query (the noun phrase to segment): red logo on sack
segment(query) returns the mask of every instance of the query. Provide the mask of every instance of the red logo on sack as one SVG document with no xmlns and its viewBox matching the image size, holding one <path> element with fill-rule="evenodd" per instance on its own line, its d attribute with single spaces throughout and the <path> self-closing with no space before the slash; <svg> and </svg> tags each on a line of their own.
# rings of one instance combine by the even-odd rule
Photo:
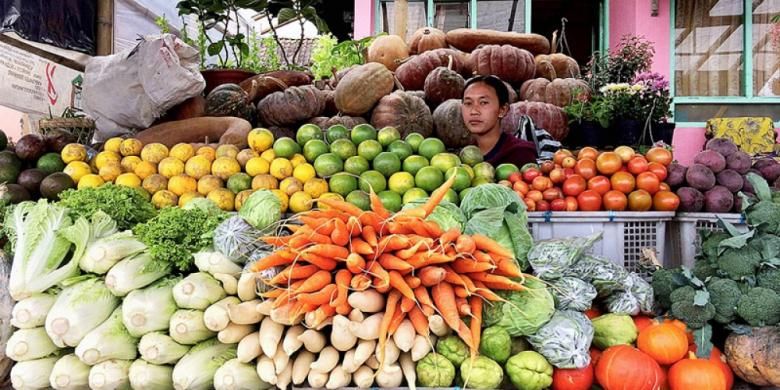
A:
<svg viewBox="0 0 780 390">
<path fill-rule="evenodd" d="M 56 68 L 56 64 L 47 63 L 46 68 L 47 88 L 47 92 L 49 100 L 51 105 L 56 105 L 58 98 L 58 94 L 56 88 L 52 79 Z"/>
</svg>

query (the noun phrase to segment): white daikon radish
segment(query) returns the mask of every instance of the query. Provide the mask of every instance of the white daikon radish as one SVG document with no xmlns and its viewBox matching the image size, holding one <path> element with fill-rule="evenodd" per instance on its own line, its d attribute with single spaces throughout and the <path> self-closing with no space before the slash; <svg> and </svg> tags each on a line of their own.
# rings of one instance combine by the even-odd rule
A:
<svg viewBox="0 0 780 390">
<path fill-rule="evenodd" d="M 278 376 L 290 363 L 290 357 L 284 352 L 282 348 L 277 348 L 277 352 L 272 358 L 274 362 L 275 372 Z"/>
<path fill-rule="evenodd" d="M 410 351 L 413 345 L 416 332 L 413 325 L 409 319 L 404 319 L 401 323 L 393 335 L 393 340 L 398 348 L 403 352 L 407 352 Z"/>
<path fill-rule="evenodd" d="M 270 299 L 265 299 L 260 302 L 256 307 L 257 312 L 264 316 L 270 316 L 271 312 L 273 308 L 274 300 Z"/>
<path fill-rule="evenodd" d="M 236 277 L 232 275 L 223 273 L 214 273 L 212 276 L 222 284 L 222 287 L 225 291 L 227 295 L 232 296 L 236 296 L 237 292 L 238 281 Z"/>
<path fill-rule="evenodd" d="M 354 360 L 355 350 L 353 349 L 344 353 L 344 357 L 343 358 L 341 367 L 347 372 L 351 374 L 355 372 L 360 366 L 359 364 L 355 364 L 355 358 Z"/>
<path fill-rule="evenodd" d="M 249 301 L 253 300 L 257 298 L 256 285 L 256 274 L 248 272 L 242 272 L 238 280 L 237 289 L 237 295 L 241 301 Z"/>
<path fill-rule="evenodd" d="M 279 347 L 284 330 L 284 326 L 274 321 L 269 317 L 265 317 L 261 323 L 259 333 L 260 343 L 263 354 L 270 358 L 274 356 Z"/>
<path fill-rule="evenodd" d="M 399 361 L 401 369 L 408 385 L 411 390 L 416 390 L 416 378 L 415 365 L 411 358 L 411 353 L 405 353 L 400 356 Z"/>
<path fill-rule="evenodd" d="M 237 349 L 237 358 L 240 362 L 244 363 L 248 363 L 260 356 L 261 352 L 260 344 L 259 339 L 259 331 L 257 331 L 244 336 L 238 344 Z"/>
<path fill-rule="evenodd" d="M 266 356 L 262 356 L 258 358 L 257 369 L 257 373 L 261 380 L 267 383 L 274 385 L 277 383 L 277 378 L 273 361 L 270 357 Z"/>
<path fill-rule="evenodd" d="M 326 340 L 325 336 L 321 333 L 315 330 L 308 329 L 303 332 L 298 338 L 302 342 L 305 349 L 313 353 L 319 353 L 324 348 L 326 344 Z"/>
<path fill-rule="evenodd" d="M 354 354 L 355 364 L 358 366 L 362 365 L 375 353 L 376 347 L 377 342 L 373 340 L 360 340 L 355 350 L 355 356 Z"/>
<path fill-rule="evenodd" d="M 349 385 L 351 381 L 351 374 L 345 371 L 342 366 L 336 366 L 330 373 L 329 378 L 326 384 L 326 389 L 332 390 L 339 389 L 345 387 Z"/>
<path fill-rule="evenodd" d="M 306 379 L 309 373 L 311 364 L 313 363 L 316 357 L 315 354 L 305 350 L 301 350 L 296 356 L 292 366 L 292 383 L 295 385 L 301 385 Z"/>
<path fill-rule="evenodd" d="M 348 298 L 348 302 L 350 306 L 364 313 L 374 313 L 382 311 L 385 309 L 385 299 L 383 295 L 375 290 L 371 289 L 370 290 L 360 291 L 349 294 Z"/>
<path fill-rule="evenodd" d="M 286 333 L 283 340 L 282 347 L 285 353 L 290 356 L 300 349 L 303 345 L 303 342 L 298 338 L 306 329 L 300 325 L 296 325 L 289 328 Z"/>
<path fill-rule="evenodd" d="M 416 335 L 414 340 L 414 344 L 411 350 L 411 356 L 412 360 L 416 362 L 420 360 L 430 352 L 432 351 L 436 341 L 436 336 L 432 335 L 427 338 L 421 335 Z"/>
<path fill-rule="evenodd" d="M 400 367 L 397 363 L 389 364 L 386 362 L 377 372 L 376 379 L 376 383 L 379 387 L 388 388 L 392 388 L 399 387 L 403 380 L 403 373 Z"/>
<path fill-rule="evenodd" d="M 350 312 L 348 317 L 350 321 L 358 322 L 362 322 L 365 318 L 365 316 L 361 311 L 357 309 L 354 309 Z"/>
<path fill-rule="evenodd" d="M 311 370 L 328 373 L 332 370 L 338 365 L 339 361 L 339 352 L 334 348 L 330 346 L 326 346 L 320 353 L 317 359 L 311 366 Z"/>
<path fill-rule="evenodd" d="M 324 373 L 314 370 L 310 370 L 308 374 L 307 379 L 309 386 L 313 388 L 323 388 L 326 384 L 329 378 L 328 373 Z"/>
<path fill-rule="evenodd" d="M 223 330 L 230 322 L 227 306 L 229 304 L 236 304 L 241 302 L 237 297 L 229 296 L 209 306 L 204 313 L 204 323 L 207 329 L 216 332 Z"/>
<path fill-rule="evenodd" d="M 234 344 L 239 342 L 247 335 L 257 328 L 255 325 L 242 325 L 230 323 L 226 328 L 218 332 L 217 337 L 220 342 L 227 344 Z"/>
<path fill-rule="evenodd" d="M 374 371 L 369 367 L 364 365 L 357 369 L 353 375 L 352 374 L 353 381 L 358 388 L 365 389 L 371 388 L 373 385 L 374 375 Z"/>
<path fill-rule="evenodd" d="M 238 304 L 227 304 L 228 314 L 231 322 L 240 325 L 257 324 L 261 322 L 263 318 L 263 315 L 257 311 L 257 305 L 262 302 L 259 299 L 250 301 L 242 302 Z"/>
<path fill-rule="evenodd" d="M 375 340 L 379 338 L 379 331 L 384 313 L 377 313 L 368 317 L 362 322 L 350 322 L 349 329 L 353 335 L 364 340 Z"/>
<path fill-rule="evenodd" d="M 276 386 L 281 390 L 286 390 L 290 384 L 292 380 L 292 364 L 288 364 L 282 372 L 277 375 L 277 382 Z"/>
<path fill-rule="evenodd" d="M 384 355 L 380 352 L 380 347 L 377 343 L 375 355 L 381 360 L 381 357 L 384 356 L 384 365 L 396 362 L 400 355 L 400 351 L 392 340 L 388 339 L 385 344 Z"/>
<path fill-rule="evenodd" d="M 357 342 L 357 338 L 349 329 L 350 320 L 346 317 L 341 315 L 337 315 L 333 317 L 333 320 L 330 341 L 332 346 L 337 350 L 342 352 L 347 351 L 353 348 Z"/>
<path fill-rule="evenodd" d="M 448 335 L 450 331 L 450 329 L 446 324 L 444 320 L 441 316 L 435 314 L 427 318 L 429 321 L 429 327 L 432 333 L 439 337 L 442 337 Z"/>
</svg>

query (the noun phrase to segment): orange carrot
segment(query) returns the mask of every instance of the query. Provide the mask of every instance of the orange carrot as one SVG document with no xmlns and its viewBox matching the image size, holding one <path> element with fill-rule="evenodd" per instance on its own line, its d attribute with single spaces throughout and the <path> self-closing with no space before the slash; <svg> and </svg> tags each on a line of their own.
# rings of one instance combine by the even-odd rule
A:
<svg viewBox="0 0 780 390">
<path fill-rule="evenodd" d="M 453 257 L 444 254 L 433 252 L 419 252 L 412 257 L 407 261 L 416 269 L 431 265 L 447 263 L 453 261 Z"/>
<path fill-rule="evenodd" d="M 419 278 L 412 275 L 406 275 L 405 274 L 404 279 L 409 286 L 409 287 L 413 289 L 418 287 L 422 284 Z"/>
<path fill-rule="evenodd" d="M 393 221 L 391 221 L 384 224 L 382 230 L 382 235 L 389 238 L 388 234 L 393 235 L 402 235 L 411 234 L 415 232 L 405 224 Z M 379 246 L 382 247 L 380 242 Z"/>
<path fill-rule="evenodd" d="M 311 323 L 307 323 L 308 327 L 316 328 L 325 321 L 336 313 L 336 309 L 328 305 L 322 305 L 314 310 L 314 319 Z"/>
<path fill-rule="evenodd" d="M 495 264 L 495 260 L 487 253 L 479 250 L 476 250 L 471 253 L 473 258 L 477 261 L 480 262 L 486 263 Z"/>
<path fill-rule="evenodd" d="M 423 221 L 423 225 L 426 230 L 428 234 L 426 235 L 429 237 L 440 237 L 443 233 L 443 232 L 440 226 L 434 221 Z"/>
<path fill-rule="evenodd" d="M 494 273 L 511 278 L 514 278 L 522 276 L 522 272 L 520 268 L 517 264 L 514 259 L 508 258 L 499 258 L 497 262 L 497 267 L 494 272 Z"/>
<path fill-rule="evenodd" d="M 382 282 L 378 286 L 382 286 L 382 287 L 390 285 L 390 280 L 389 273 L 377 262 L 372 262 L 368 268 L 369 273 Z"/>
<path fill-rule="evenodd" d="M 491 290 L 483 283 L 479 281 L 473 281 L 476 287 L 475 294 L 487 300 L 494 302 L 502 302 L 505 300 Z"/>
<path fill-rule="evenodd" d="M 492 289 L 519 291 L 526 290 L 526 287 L 521 284 L 503 276 L 481 272 L 469 274 L 469 275 L 473 280 L 483 282 L 488 287 Z"/>
<path fill-rule="evenodd" d="M 350 235 L 346 224 L 342 221 L 338 219 L 334 219 L 334 228 L 330 236 L 333 244 L 341 246 L 345 246 L 349 243 Z"/>
<path fill-rule="evenodd" d="M 350 272 L 354 274 L 358 274 L 362 272 L 366 269 L 366 263 L 364 259 L 358 254 L 354 253 L 350 253 L 346 260 L 346 264 L 347 268 Z"/>
<path fill-rule="evenodd" d="M 373 255 L 375 252 L 373 248 L 365 241 L 360 238 L 351 238 L 351 253 L 357 253 L 361 255 Z"/>
<path fill-rule="evenodd" d="M 415 301 L 406 297 L 402 297 L 400 307 L 401 311 L 405 313 L 408 313 L 412 308 L 416 307 L 415 302 Z"/>
<path fill-rule="evenodd" d="M 406 237 L 402 235 L 398 235 L 394 234 L 394 235 L 385 236 L 379 241 L 378 246 L 378 251 L 382 253 L 395 251 L 408 248 L 411 246 L 410 240 Z"/>
<path fill-rule="evenodd" d="M 305 252 L 311 253 L 328 258 L 346 259 L 350 252 L 347 248 L 340 246 L 332 244 L 318 244 L 310 247 L 305 250 Z"/>
<path fill-rule="evenodd" d="M 471 315 L 470 327 L 472 338 L 474 345 L 479 346 L 481 337 L 482 315 L 482 311 L 483 303 L 481 297 L 474 296 L 469 300 Z M 475 354 L 476 350 L 472 350 L 472 359 L 475 358 Z"/>
<path fill-rule="evenodd" d="M 417 334 L 427 337 L 429 336 L 430 332 L 427 316 L 420 308 L 414 306 L 407 314 Z"/>
<path fill-rule="evenodd" d="M 466 253 L 470 254 L 474 252 L 476 248 L 476 245 L 474 241 L 470 236 L 466 235 L 462 235 L 457 239 L 455 248 L 458 253 Z"/>
<path fill-rule="evenodd" d="M 421 305 L 420 308 L 422 312 L 427 316 L 425 317 L 429 317 L 435 314 L 437 312 L 436 311 L 433 305 Z"/>
<path fill-rule="evenodd" d="M 414 293 L 415 295 L 416 301 L 423 305 L 434 306 L 434 304 L 429 294 L 427 289 L 421 286 L 414 289 Z"/>
<path fill-rule="evenodd" d="M 448 246 L 453 242 L 457 240 L 461 235 L 460 229 L 456 227 L 453 227 L 448 230 L 439 236 L 440 245 L 444 248 Z"/>
<path fill-rule="evenodd" d="M 365 274 L 360 273 L 353 276 L 350 283 L 350 288 L 356 291 L 364 291 L 371 287 L 372 281 L 370 277 Z"/>
<path fill-rule="evenodd" d="M 411 223 L 407 224 L 408 228 L 410 228 L 414 233 L 415 234 L 424 237 L 429 237 L 428 232 L 425 228 L 423 224 L 418 222 L 419 223 Z"/>
<path fill-rule="evenodd" d="M 448 282 L 442 282 L 432 287 L 431 294 L 436 307 L 449 327 L 456 331 L 459 327 L 460 321 L 457 305 L 453 288 Z"/>
<path fill-rule="evenodd" d="M 413 217 L 423 219 L 427 216 L 424 209 L 421 207 L 412 207 L 414 208 L 405 209 L 395 214 L 394 218 L 409 217 Z"/>
<path fill-rule="evenodd" d="M 374 212 L 383 220 L 388 218 L 391 216 L 391 212 L 387 210 L 380 199 L 375 192 L 373 188 L 370 188 L 369 194 L 370 204 L 372 211 Z"/>
<path fill-rule="evenodd" d="M 475 272 L 486 272 L 494 270 L 496 267 L 489 263 L 479 262 L 471 260 L 465 259 L 456 259 L 451 265 L 454 271 L 460 274 L 463 274 Z"/>
<path fill-rule="evenodd" d="M 454 290 L 456 297 L 461 298 L 466 298 L 470 295 L 466 288 L 460 286 L 456 286 L 455 285 Z"/>
<path fill-rule="evenodd" d="M 313 229 L 326 223 L 332 219 L 320 217 L 314 217 L 307 215 L 297 215 L 297 217 L 304 225 L 308 226 Z"/>
<path fill-rule="evenodd" d="M 346 302 L 335 308 L 336 312 L 337 313 L 341 315 L 346 316 L 350 314 L 352 310 L 352 307 Z"/>
<path fill-rule="evenodd" d="M 284 284 L 291 280 L 303 279 L 308 277 L 319 271 L 319 267 L 312 265 L 292 264 L 276 275 L 267 282 L 268 284 L 277 285 Z"/>
<path fill-rule="evenodd" d="M 420 248 L 424 246 L 427 242 L 420 240 L 415 243 L 409 248 L 396 251 L 396 256 L 401 259 L 405 260 L 411 258 L 415 254 L 420 251 Z"/>
<path fill-rule="evenodd" d="M 333 209 L 315 209 L 307 212 L 301 213 L 306 216 L 312 218 L 338 219 L 342 219 L 346 216 L 341 210 Z"/>
<path fill-rule="evenodd" d="M 391 287 L 388 282 L 377 277 L 374 277 L 373 282 L 373 286 L 376 291 L 382 294 L 384 294 L 390 291 Z"/>
<path fill-rule="evenodd" d="M 336 273 L 335 280 L 337 288 L 337 294 L 335 299 L 331 304 L 332 306 L 337 307 L 347 302 L 349 286 L 350 282 L 352 278 L 352 274 L 347 269 L 341 269 Z"/>
<path fill-rule="evenodd" d="M 476 248 L 488 252 L 495 254 L 499 256 L 504 257 L 514 258 L 514 253 L 500 245 L 500 244 L 484 235 L 479 234 L 475 234 L 471 236 L 475 243 Z"/>
<path fill-rule="evenodd" d="M 319 198 L 317 203 L 323 204 L 327 206 L 332 209 L 338 210 L 347 214 L 351 216 L 359 217 L 364 211 L 358 207 L 350 203 L 341 200 L 329 198 Z"/>
<path fill-rule="evenodd" d="M 277 298 L 283 294 L 286 290 L 280 288 L 278 289 L 273 289 L 260 294 L 258 294 L 262 297 L 267 298 Z"/>
<path fill-rule="evenodd" d="M 295 294 L 305 293 L 317 291 L 323 288 L 332 283 L 332 277 L 329 271 L 321 270 L 323 271 L 319 271 L 304 281 L 301 286 L 294 290 Z"/>
<path fill-rule="evenodd" d="M 380 229 L 384 219 L 382 218 L 376 213 L 372 211 L 367 211 L 362 214 L 359 218 L 359 222 L 363 227 L 368 226 L 372 226 L 375 230 Z"/>
<path fill-rule="evenodd" d="M 413 291 L 405 281 L 402 275 L 398 271 L 392 270 L 389 273 L 389 281 L 390 285 L 401 293 L 405 297 L 414 301 L 415 297 Z"/>
<path fill-rule="evenodd" d="M 383 367 L 385 358 L 385 349 L 389 328 L 400 300 L 401 296 L 400 292 L 393 290 L 388 296 L 386 303 L 386 310 L 380 324 L 378 343 L 378 359 L 381 367 Z"/>
<path fill-rule="evenodd" d="M 384 269 L 389 270 L 394 270 L 406 272 L 410 272 L 414 269 L 410 264 L 403 260 L 391 254 L 387 253 L 383 253 L 383 254 L 379 256 L 378 260 L 380 264 Z"/>
<path fill-rule="evenodd" d="M 335 269 L 337 265 L 336 261 L 331 258 L 326 257 L 313 253 L 307 252 L 301 253 L 301 258 L 306 261 L 324 270 L 331 271 Z"/>
<path fill-rule="evenodd" d="M 277 266 L 287 265 L 291 263 L 291 260 L 282 255 L 281 251 L 277 251 L 259 260 L 252 264 L 250 268 L 250 272 L 257 272 L 261 271 Z"/>
<path fill-rule="evenodd" d="M 319 306 L 327 304 L 330 305 L 332 300 L 336 297 L 337 287 L 335 284 L 329 284 L 324 287 L 314 292 L 297 294 L 296 299 L 300 302 Z"/>
<path fill-rule="evenodd" d="M 364 226 L 360 236 L 373 248 L 376 248 L 378 245 L 377 231 L 374 227 L 369 225 L 370 226 Z"/>
<path fill-rule="evenodd" d="M 349 233 L 351 237 L 356 237 L 360 236 L 363 228 L 359 218 L 355 217 L 350 217 L 346 222 L 346 226 Z"/>
<path fill-rule="evenodd" d="M 388 335 L 392 336 L 406 317 L 406 313 L 401 310 L 400 303 L 394 313 L 393 317 L 388 328 Z"/>
<path fill-rule="evenodd" d="M 420 279 L 423 286 L 430 287 L 435 285 L 443 281 L 446 275 L 446 271 L 442 268 L 437 266 L 428 266 L 420 269 L 418 275 Z"/>
<path fill-rule="evenodd" d="M 278 308 L 285 305 L 290 302 L 290 296 L 291 294 L 289 290 L 284 290 L 282 294 L 281 294 L 273 301 L 272 306 L 274 308 Z"/>
<path fill-rule="evenodd" d="M 433 191 L 427 201 L 419 207 L 424 211 L 424 217 L 428 216 L 432 213 L 436 206 L 438 206 L 444 198 L 448 191 L 454 183 L 456 175 L 452 175 L 448 180 L 443 183 L 440 187 Z"/>
<path fill-rule="evenodd" d="M 468 302 L 465 298 L 457 297 L 457 294 L 455 298 L 458 311 L 459 315 L 462 317 L 469 317 L 471 314 L 470 308 Z"/>
<path fill-rule="evenodd" d="M 266 237 L 262 237 L 260 238 L 264 243 L 278 247 L 284 246 L 287 245 L 292 238 L 292 236 L 286 236 L 278 237 L 272 236 L 268 236 Z"/>
</svg>

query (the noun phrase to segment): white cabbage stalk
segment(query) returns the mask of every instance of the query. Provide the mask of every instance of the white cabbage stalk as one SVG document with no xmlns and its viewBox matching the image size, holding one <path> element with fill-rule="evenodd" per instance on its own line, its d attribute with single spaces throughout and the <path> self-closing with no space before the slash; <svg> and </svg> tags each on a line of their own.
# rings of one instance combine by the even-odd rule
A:
<svg viewBox="0 0 780 390">
<path fill-rule="evenodd" d="M 21 362 L 16 363 L 11 370 L 10 375 L 12 387 L 17 390 L 33 390 L 46 389 L 50 388 L 49 377 L 59 357 L 55 356 L 40 359 Z"/>
<path fill-rule="evenodd" d="M 84 363 L 74 354 L 69 354 L 63 356 L 57 360 L 49 377 L 50 385 L 57 390 L 75 390 L 88 388 L 88 382 L 90 367 Z"/>
<path fill-rule="evenodd" d="M 111 293 L 104 282 L 97 278 L 89 278 L 65 288 L 60 294 L 46 317 L 45 326 L 47 332 L 54 344 L 62 348 L 67 346 L 74 347 L 78 345 L 86 334 L 105 321 L 119 304 L 119 299 Z"/>
<path fill-rule="evenodd" d="M 88 245 L 84 255 L 79 261 L 79 265 L 82 271 L 99 274 L 104 274 L 119 261 L 123 259 L 136 254 L 146 249 L 145 245 L 132 235 L 132 231 L 128 230 L 95 240 Z"/>
<path fill-rule="evenodd" d="M 215 336 L 216 333 L 206 328 L 203 318 L 205 312 L 198 310 L 186 310 L 182 309 L 175 312 L 170 320 L 170 324 L 169 335 L 178 343 L 188 345 L 193 345 Z"/>
<path fill-rule="evenodd" d="M 122 298 L 131 291 L 145 287 L 151 284 L 161 278 L 169 274 L 169 268 L 153 260 L 149 252 L 146 251 L 120 261 L 110 269 L 106 275 L 106 284 L 113 294 Z"/>
<path fill-rule="evenodd" d="M 131 291 L 124 299 L 122 306 L 122 316 L 123 322 L 130 334 L 136 337 L 140 337 L 149 332 L 167 330 L 169 326 L 170 318 L 177 309 L 172 292 L 173 287 L 181 278 L 165 278 L 143 289 Z"/>
<path fill-rule="evenodd" d="M 207 273 L 203 272 L 197 272 L 189 275 L 177 283 L 173 289 L 173 297 L 178 307 L 188 309 L 204 310 L 214 303 L 224 298 L 226 294 L 220 282 Z"/>
<path fill-rule="evenodd" d="M 213 388 L 214 380 L 214 375 L 219 367 L 223 365 L 228 361 L 236 358 L 236 344 L 222 344 L 216 338 L 212 338 L 196 345 L 175 365 L 172 376 L 175 390 L 205 390 Z"/>
<path fill-rule="evenodd" d="M 211 250 L 213 251 L 202 251 L 194 254 L 195 264 L 199 271 L 211 273 L 211 274 L 220 273 L 228 274 L 236 276 L 242 272 L 242 267 L 233 262 L 226 256 L 219 252 Z"/>
<path fill-rule="evenodd" d="M 122 309 L 120 305 L 111 315 L 108 319 L 99 326 L 87 334 L 78 345 L 75 350 L 76 355 L 85 363 L 89 365 L 94 365 L 111 359 L 128 360 L 134 360 L 137 356 L 137 347 L 138 339 L 129 334 L 122 321 Z"/>
<path fill-rule="evenodd" d="M 173 388 L 172 377 L 173 366 L 152 364 L 140 359 L 133 362 L 129 370 L 129 378 L 131 385 L 134 390 L 154 390 L 169 389 Z"/>
<path fill-rule="evenodd" d="M 129 379 L 129 369 L 132 363 L 130 360 L 108 360 L 92 367 L 89 374 L 89 387 L 93 390 L 131 390 L 132 388 Z"/>
<path fill-rule="evenodd" d="M 14 327 L 22 329 L 43 326 L 45 323 L 46 316 L 56 300 L 56 294 L 38 293 L 17 302 L 12 311 L 11 323 Z"/>
<path fill-rule="evenodd" d="M 17 362 L 39 359 L 47 356 L 53 353 L 59 349 L 51 340 L 42 326 L 37 328 L 16 330 L 9 339 L 6 346 L 5 351 L 6 356 Z"/>
<path fill-rule="evenodd" d="M 262 381 L 257 374 L 256 366 L 252 364 L 241 363 L 238 359 L 231 359 L 218 368 L 214 376 L 214 386 L 215 390 L 248 390 L 255 389 L 262 390 L 272 388 L 272 385 Z"/>
<path fill-rule="evenodd" d="M 169 335 L 159 332 L 153 332 L 145 335 L 141 338 L 138 345 L 138 349 L 143 359 L 150 363 L 161 365 L 166 364 L 174 364 L 191 349 L 190 347 L 182 345 L 173 340 Z"/>
</svg>

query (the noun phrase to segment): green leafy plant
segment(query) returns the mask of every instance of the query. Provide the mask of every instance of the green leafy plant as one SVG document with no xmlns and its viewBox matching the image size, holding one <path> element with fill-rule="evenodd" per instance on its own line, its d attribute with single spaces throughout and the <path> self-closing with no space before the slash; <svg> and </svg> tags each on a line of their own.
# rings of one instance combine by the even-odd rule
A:
<svg viewBox="0 0 780 390">
<path fill-rule="evenodd" d="M 596 122 L 603 128 L 608 128 L 612 118 L 612 107 L 609 101 L 601 96 L 594 96 L 588 101 L 575 100 L 563 108 L 569 119 L 569 123 Z"/>
<path fill-rule="evenodd" d="M 160 29 L 161 34 L 165 34 L 170 33 L 170 26 L 165 14 L 163 14 L 155 19 L 155 23 Z"/>
<path fill-rule="evenodd" d="M 373 41 L 375 37 L 371 36 L 358 40 L 350 40 L 339 43 L 333 35 L 329 34 L 323 34 L 317 37 L 312 53 L 312 63 L 311 70 L 316 79 L 329 78 L 336 72 L 349 67 L 349 66 L 362 64 L 366 62 L 366 51 Z"/>
<path fill-rule="evenodd" d="M 586 66 L 584 78 L 593 91 L 597 91 L 609 83 L 624 83 L 631 82 L 639 72 L 644 72 L 650 70 L 655 52 L 654 45 L 643 37 L 629 34 L 623 36 L 617 46 L 605 53 L 601 52 L 595 52 Z"/>
</svg>

